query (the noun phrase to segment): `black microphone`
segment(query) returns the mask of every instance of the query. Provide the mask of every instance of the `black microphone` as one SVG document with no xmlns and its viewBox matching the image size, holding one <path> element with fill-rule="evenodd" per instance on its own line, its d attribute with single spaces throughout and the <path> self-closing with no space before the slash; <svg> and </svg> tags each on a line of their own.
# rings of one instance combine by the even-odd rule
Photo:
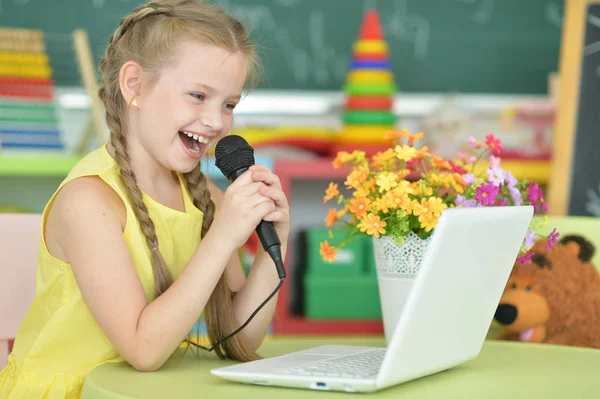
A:
<svg viewBox="0 0 600 399">
<path fill-rule="evenodd" d="M 253 148 L 249 145 L 245 139 L 237 135 L 228 135 L 223 138 L 216 144 L 215 151 L 215 163 L 217 167 L 223 174 L 228 179 L 232 182 L 249 169 L 255 162 Z M 286 274 L 281 252 L 281 244 L 272 222 L 261 220 L 256 229 L 257 234 L 265 251 L 268 252 L 275 264 L 280 279 L 285 278 Z"/>
</svg>

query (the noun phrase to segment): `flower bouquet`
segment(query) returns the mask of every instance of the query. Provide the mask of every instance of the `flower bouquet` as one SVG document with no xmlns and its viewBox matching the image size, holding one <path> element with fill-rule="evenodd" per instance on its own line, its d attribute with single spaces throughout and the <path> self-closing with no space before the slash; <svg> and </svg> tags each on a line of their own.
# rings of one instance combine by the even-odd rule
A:
<svg viewBox="0 0 600 399">
<path fill-rule="evenodd" d="M 320 253 L 325 261 L 334 262 L 338 250 L 356 237 L 367 235 L 373 237 L 373 241 L 386 338 L 389 338 L 418 271 L 430 237 L 442 212 L 447 208 L 534 205 L 534 217 L 521 247 L 517 262 L 522 264 L 531 262 L 532 254 L 530 250 L 539 231 L 546 224 L 548 208 L 538 184 L 527 180 L 518 180 L 501 166 L 502 142 L 492 134 L 487 135 L 482 143 L 471 137 L 472 154 L 457 154 L 456 160 L 447 160 L 431 154 L 425 146 L 418 148 L 414 144 L 423 138 L 423 133 L 412 134 L 406 130 L 386 132 L 386 138 L 394 141 L 392 147 L 368 158 L 363 151 L 339 152 L 333 162 L 334 168 L 348 167 L 349 171 L 342 188 L 331 182 L 325 192 L 323 203 L 336 202 L 325 218 L 326 226 L 346 233 L 337 238 L 330 229 L 329 240 L 320 243 Z M 557 242 L 558 234 L 555 228 L 547 238 L 548 248 Z"/>
</svg>

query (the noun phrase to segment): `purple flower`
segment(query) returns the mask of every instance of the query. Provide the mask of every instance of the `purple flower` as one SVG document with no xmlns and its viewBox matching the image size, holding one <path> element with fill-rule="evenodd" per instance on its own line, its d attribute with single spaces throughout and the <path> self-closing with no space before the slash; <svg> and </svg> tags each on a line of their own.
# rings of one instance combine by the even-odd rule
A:
<svg viewBox="0 0 600 399">
<path fill-rule="evenodd" d="M 522 196 L 520 191 L 515 187 L 514 186 L 512 187 L 509 186 L 509 192 L 515 206 L 519 206 L 522 205 Z"/>
<path fill-rule="evenodd" d="M 547 213 L 549 209 L 548 210 L 548 206 L 546 202 L 544 201 L 542 201 L 542 208 L 545 213 Z"/>
<path fill-rule="evenodd" d="M 525 246 L 530 247 L 534 246 L 535 231 L 531 230 L 528 230 L 525 236 Z"/>
<path fill-rule="evenodd" d="M 476 188 L 476 192 L 475 199 L 479 201 L 484 205 L 494 205 L 495 201 L 496 201 L 496 197 L 499 191 L 499 188 L 490 183 L 483 183 L 482 185 Z"/>
<path fill-rule="evenodd" d="M 498 207 L 499 206 L 507 206 L 508 204 L 508 200 L 505 198 L 503 198 L 501 199 L 497 202 Z"/>
<path fill-rule="evenodd" d="M 557 240 L 560 234 L 556 231 L 556 228 L 554 228 L 552 232 L 550 234 L 547 241 L 545 248 L 547 249 L 551 249 L 557 242 Z"/>
<path fill-rule="evenodd" d="M 533 252 L 529 252 L 521 256 L 517 259 L 517 263 L 520 265 L 531 263 L 532 261 Z"/>
<path fill-rule="evenodd" d="M 528 188 L 528 194 L 527 199 L 532 202 L 538 201 L 538 200 L 542 199 L 542 192 L 539 187 L 540 186 L 536 183 L 531 183 Z"/>
<path fill-rule="evenodd" d="M 518 181 L 514 176 L 513 177 L 510 171 L 506 171 L 508 172 L 505 172 L 505 181 L 507 184 L 509 188 L 515 187 Z"/>
<path fill-rule="evenodd" d="M 468 164 L 472 164 L 476 162 L 477 158 L 474 156 L 468 157 L 465 155 L 461 153 L 458 153 L 458 157 L 465 163 Z"/>
<path fill-rule="evenodd" d="M 466 208 L 478 207 L 477 206 L 477 201 L 474 199 L 468 200 L 463 196 L 459 194 L 456 198 L 455 202 L 457 206 L 462 206 Z"/>
<path fill-rule="evenodd" d="M 492 167 L 499 167 L 500 165 L 501 160 L 500 158 L 493 155 L 490 155 L 489 160 L 489 165 Z"/>
<path fill-rule="evenodd" d="M 505 172 L 498 166 L 494 166 L 491 168 L 489 168 L 485 171 L 488 175 L 488 181 L 494 185 L 495 186 L 499 186 L 503 184 L 505 179 Z"/>
<path fill-rule="evenodd" d="M 470 185 L 474 184 L 476 181 L 476 179 L 472 173 L 467 173 L 462 176 L 464 182 Z"/>
</svg>

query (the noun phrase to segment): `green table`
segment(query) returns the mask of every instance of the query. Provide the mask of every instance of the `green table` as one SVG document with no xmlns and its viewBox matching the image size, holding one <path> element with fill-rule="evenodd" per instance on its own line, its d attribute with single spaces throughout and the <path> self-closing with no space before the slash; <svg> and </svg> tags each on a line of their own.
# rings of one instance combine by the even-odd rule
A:
<svg viewBox="0 0 600 399">
<path fill-rule="evenodd" d="M 559 398 L 600 399 L 600 350 L 545 345 L 541 344 L 487 341 L 477 358 L 454 369 L 389 388 L 374 394 L 380 397 L 417 399 L 424 398 L 499 398 L 503 399 L 520 398 L 542 399 Z M 150 373 L 138 372 L 126 365 L 106 364 L 94 369 L 87 378 L 83 390 L 83 399 L 126 398 L 237 398 L 258 397 L 262 399 L 275 398 L 349 398 L 352 394 L 340 392 L 322 392 L 284 388 L 253 386 L 222 380 L 209 373 L 211 369 L 232 364 L 232 361 L 220 361 L 211 353 L 193 357 L 180 357 L 171 359 L 158 371 Z M 339 344 L 384 346 L 384 340 L 379 338 L 274 338 L 265 342 L 259 352 L 263 357 L 270 357 L 325 344 Z"/>
</svg>

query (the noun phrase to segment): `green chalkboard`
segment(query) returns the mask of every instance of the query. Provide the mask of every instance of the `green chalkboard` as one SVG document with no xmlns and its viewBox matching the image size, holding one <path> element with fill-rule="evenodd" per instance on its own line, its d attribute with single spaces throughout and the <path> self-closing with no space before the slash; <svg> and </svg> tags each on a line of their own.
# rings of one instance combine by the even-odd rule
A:
<svg viewBox="0 0 600 399">
<path fill-rule="evenodd" d="M 368 7 L 375 7 L 379 10 L 390 50 L 397 83 L 400 91 L 496 93 L 547 93 L 547 73 L 557 70 L 563 10 L 563 1 L 557 0 L 213 0 L 221 4 L 252 28 L 254 40 L 259 44 L 266 71 L 261 87 L 266 89 L 317 90 L 340 90 L 349 64 L 352 45 L 356 39 L 364 10 Z M 70 85 L 79 83 L 74 57 L 65 34 L 80 26 L 88 31 L 95 56 L 101 57 L 109 36 L 122 16 L 142 2 L 136 0 L 1 0 L 0 5 L 0 26 L 40 28 L 48 33 L 49 49 L 57 85 Z"/>
</svg>

